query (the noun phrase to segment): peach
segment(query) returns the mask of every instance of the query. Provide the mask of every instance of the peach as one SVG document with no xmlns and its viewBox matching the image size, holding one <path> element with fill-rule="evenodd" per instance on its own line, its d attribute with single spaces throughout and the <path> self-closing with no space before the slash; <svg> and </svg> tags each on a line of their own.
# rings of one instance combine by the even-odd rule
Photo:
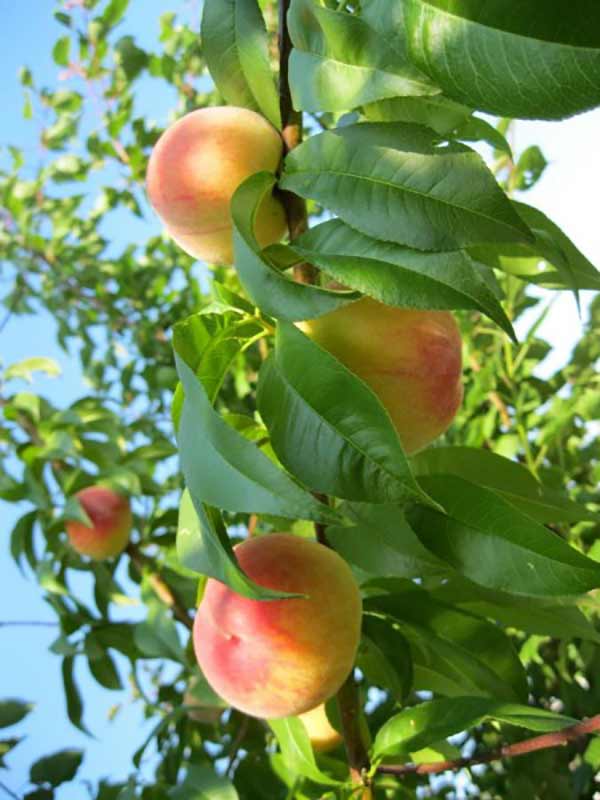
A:
<svg viewBox="0 0 600 800">
<path fill-rule="evenodd" d="M 312 709 L 336 693 L 352 668 L 360 637 L 361 601 L 359 590 L 349 567 L 337 553 L 316 542 L 285 533 L 275 533 L 246 540 L 235 547 L 235 555 L 243 571 L 260 586 L 305 596 L 297 598 L 262 601 L 245 598 L 218 581 L 209 579 L 195 619 L 193 635 L 196 657 L 203 673 L 214 691 L 234 707 L 250 715 L 261 718 L 278 718 L 297 715 Z"/>
<path fill-rule="evenodd" d="M 128 542 L 132 525 L 132 517 L 129 502 L 125 497 L 108 488 L 101 486 L 92 486 L 79 491 L 76 496 L 91 522 L 92 528 L 77 520 L 69 520 L 66 524 L 66 531 L 72 547 L 81 554 L 99 560 L 117 555 L 125 548 Z"/>
<path fill-rule="evenodd" d="M 216 263 L 232 263 L 232 223 L 230 215 L 230 201 L 237 187 L 248 177 L 258 171 L 276 172 L 282 157 L 282 139 L 274 127 L 260 115 L 248 109 L 233 107 L 208 107 L 189 113 L 170 126 L 161 136 L 153 149 L 147 170 L 147 186 L 150 202 L 166 226 L 167 231 L 185 252 L 197 258 Z M 273 195 L 266 195 L 256 213 L 255 236 L 262 247 L 281 239 L 287 227 L 283 204 Z"/>
<path fill-rule="evenodd" d="M 302 323 L 300 327 L 317 343 L 332 354 L 370 387 L 387 410 L 406 452 L 411 454 L 425 447 L 446 430 L 454 418 L 462 399 L 461 368 L 461 338 L 457 324 L 450 312 L 409 310 L 388 306 L 370 298 L 362 299 L 313 320 Z"/>
<path fill-rule="evenodd" d="M 299 718 L 303 723 L 307 731 L 313 749 L 318 752 L 327 752 L 338 746 L 343 740 L 342 736 L 330 723 L 326 713 L 325 704 L 320 705 L 300 715 Z"/>
</svg>

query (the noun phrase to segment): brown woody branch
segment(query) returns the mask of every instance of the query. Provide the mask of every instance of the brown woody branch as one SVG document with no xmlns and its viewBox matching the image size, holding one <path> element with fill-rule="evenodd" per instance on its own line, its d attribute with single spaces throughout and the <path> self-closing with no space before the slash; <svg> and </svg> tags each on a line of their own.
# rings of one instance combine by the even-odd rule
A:
<svg viewBox="0 0 600 800">
<path fill-rule="evenodd" d="M 172 611 L 174 616 L 191 631 L 193 628 L 193 622 L 188 613 L 187 609 L 175 592 L 161 577 L 157 571 L 157 566 L 154 559 L 142 553 L 138 546 L 133 543 L 129 543 L 126 549 L 127 552 L 140 575 L 147 569 L 149 572 L 149 582 L 154 592 Z"/>
<path fill-rule="evenodd" d="M 279 86 L 280 108 L 282 124 L 282 135 L 286 153 L 301 143 L 303 134 L 302 125 L 302 113 L 294 110 L 290 91 L 288 70 L 289 58 L 292 47 L 287 24 L 287 14 L 291 0 L 279 0 Z M 281 192 L 281 196 L 285 209 L 291 241 L 307 230 L 308 220 L 305 200 L 294 194 L 289 192 Z M 317 271 L 313 265 L 306 263 L 302 263 L 294 266 L 294 279 L 300 283 L 315 284 L 317 276 Z"/>
<path fill-rule="evenodd" d="M 418 764 L 410 763 L 399 765 L 380 765 L 376 771 L 380 774 L 390 774 L 400 777 L 410 774 L 435 774 L 450 770 L 455 770 L 479 764 L 485 764 L 507 758 L 512 758 L 538 751 L 562 746 L 590 734 L 600 731 L 600 714 L 561 730 L 545 734 L 510 745 L 506 745 L 486 753 L 478 754 L 465 758 L 430 763 Z"/>
</svg>

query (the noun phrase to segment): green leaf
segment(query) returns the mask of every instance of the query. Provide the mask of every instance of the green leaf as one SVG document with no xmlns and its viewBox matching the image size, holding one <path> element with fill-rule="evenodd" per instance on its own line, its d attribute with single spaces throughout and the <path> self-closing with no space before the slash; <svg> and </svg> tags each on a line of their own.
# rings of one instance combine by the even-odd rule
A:
<svg viewBox="0 0 600 800">
<path fill-rule="evenodd" d="M 352 565 L 371 576 L 386 577 L 419 578 L 434 575 L 444 575 L 448 570 L 447 566 L 439 560 L 424 547 L 407 522 L 402 509 L 398 506 L 383 504 L 378 505 L 350 504 L 343 507 L 346 514 L 356 524 L 352 527 L 332 526 L 327 528 L 327 540 L 339 554 Z"/>
<path fill-rule="evenodd" d="M 33 372 L 43 372 L 49 377 L 58 377 L 61 373 L 60 367 L 55 360 L 45 357 L 31 357 L 16 363 L 8 367 L 5 372 L 5 380 L 16 379 L 23 379 L 30 383 L 33 383 Z"/>
<path fill-rule="evenodd" d="M 81 697 L 73 673 L 74 661 L 74 657 L 70 656 L 63 659 L 61 668 L 66 701 L 67 715 L 71 723 L 80 730 L 87 735 L 91 735 L 85 726 L 82 721 L 83 707 Z"/>
<path fill-rule="evenodd" d="M 365 105 L 362 112 L 369 121 L 378 122 L 400 122 L 415 123 L 429 128 L 441 135 L 447 135 L 453 131 L 470 117 L 472 110 L 465 106 L 456 103 L 442 96 L 436 95 L 428 97 L 404 97 L 387 99 Z"/>
<path fill-rule="evenodd" d="M 301 720 L 296 717 L 270 720 L 267 722 L 275 734 L 285 764 L 292 774 L 305 777 L 318 784 L 334 786 L 339 785 L 339 781 L 335 780 L 322 772 L 317 766 L 308 734 Z"/>
<path fill-rule="evenodd" d="M 425 250 L 451 250 L 462 246 L 491 241 L 529 241 L 530 233 L 479 156 L 467 147 L 455 142 L 439 145 L 437 134 L 420 126 L 404 123 L 363 123 L 328 131 L 312 137 L 288 154 L 280 186 L 326 206 L 352 227 L 373 237 Z"/>
<path fill-rule="evenodd" d="M 10 538 L 10 549 L 11 555 L 18 567 L 22 572 L 21 560 L 24 554 L 26 555 L 32 569 L 35 568 L 35 560 L 33 548 L 33 541 L 35 525 L 39 513 L 35 510 L 26 513 L 18 520 L 13 529 Z"/>
<path fill-rule="evenodd" d="M 18 723 L 34 708 L 34 705 L 17 699 L 0 700 L 0 728 L 8 727 Z"/>
<path fill-rule="evenodd" d="M 268 172 L 260 172 L 251 176 L 239 186 L 232 199 L 231 212 L 234 228 L 235 265 L 241 282 L 250 297 L 263 312 L 276 318 L 292 321 L 314 318 L 342 306 L 359 297 L 357 293 L 331 291 L 317 286 L 295 282 L 269 261 L 268 251 L 262 253 L 254 235 L 254 220 L 265 196 L 271 193 L 276 179 Z"/>
<path fill-rule="evenodd" d="M 388 623 L 375 617 L 364 617 L 363 622 L 363 635 L 357 658 L 357 666 L 365 674 L 369 681 L 385 691 L 389 691 L 398 702 L 403 702 L 412 687 L 413 677 L 413 667 L 410 646 L 407 640 L 398 630 Z"/>
<path fill-rule="evenodd" d="M 177 536 L 177 552 L 179 560 L 184 567 L 202 575 L 211 577 L 225 584 L 242 596 L 257 599 L 270 599 L 292 596 L 285 593 L 273 591 L 257 585 L 246 576 L 238 566 L 228 537 L 218 513 L 214 510 L 207 509 L 199 502 L 194 502 L 189 491 L 185 490 L 181 498 Z"/>
<path fill-rule="evenodd" d="M 304 483 L 314 490 L 353 500 L 369 502 L 389 502 L 405 500 L 410 496 L 424 498 L 410 471 L 407 460 L 391 420 L 370 388 L 333 357 L 293 325 L 281 321 L 277 328 L 275 354 L 263 366 L 260 374 L 257 398 L 259 410 L 270 432 L 273 449 L 284 465 Z"/>
<path fill-rule="evenodd" d="M 113 659 L 108 652 L 104 651 L 99 657 L 89 657 L 88 661 L 90 672 L 97 682 L 106 689 L 119 691 L 123 688 L 119 674 Z M 93 634 L 88 634 L 88 637 Z"/>
<path fill-rule="evenodd" d="M 113 27 L 119 23 L 125 14 L 129 4 L 129 0 L 110 0 L 102 14 L 101 20 L 107 28 Z"/>
<path fill-rule="evenodd" d="M 294 48 L 290 57 L 290 81 L 294 108 L 312 111 L 344 111 L 383 98 L 410 95 L 423 96 L 440 92 L 408 59 L 405 53 L 385 39 L 364 20 L 357 16 L 324 8 L 313 0 L 292 0 L 288 17 L 288 27 Z"/>
<path fill-rule="evenodd" d="M 524 670 L 509 638 L 495 625 L 471 614 L 435 600 L 425 591 L 406 581 L 391 582 L 392 594 L 367 597 L 364 603 L 365 614 L 383 615 L 396 625 L 410 643 L 414 672 L 415 689 L 434 691 L 444 695 L 483 695 L 505 700 L 527 699 L 527 684 Z"/>
<path fill-rule="evenodd" d="M 116 43 L 114 47 L 114 57 L 116 62 L 123 70 L 128 81 L 131 82 L 137 78 L 140 73 L 148 64 L 149 58 L 147 53 L 136 45 L 135 41 L 133 36 L 127 35 L 120 38 Z"/>
<path fill-rule="evenodd" d="M 578 3 L 566 16 L 561 5 L 548 5 L 542 15 L 537 0 L 525 0 L 517 5 L 498 2 L 481 5 L 464 0 L 404 0 L 405 18 L 410 54 L 417 66 L 432 78 L 453 99 L 499 116 L 544 119 L 562 119 L 600 104 L 600 10 L 594 2 Z"/>
<path fill-rule="evenodd" d="M 48 783 L 55 787 L 74 778 L 83 760 L 83 751 L 74 749 L 65 749 L 40 759 L 33 763 L 30 769 L 30 782 L 38 784 Z"/>
<path fill-rule="evenodd" d="M 505 627 L 511 627 L 533 634 L 544 635 L 567 640 L 577 637 L 600 643 L 600 636 L 593 624 L 577 607 L 570 605 L 560 605 L 548 599 L 527 597 L 517 597 L 500 592 L 485 589 L 470 582 L 459 576 L 454 576 L 432 592 L 432 596 L 441 602 L 450 603 L 474 614 L 496 620 Z"/>
<path fill-rule="evenodd" d="M 576 723 L 576 720 L 541 709 L 523 705 L 507 704 L 481 698 L 465 696 L 448 699 L 433 700 L 402 711 L 387 721 L 378 732 L 372 750 L 374 759 L 393 756 L 402 756 L 422 749 L 450 736 L 479 725 L 488 720 L 492 720 L 538 732 L 545 732 L 562 729 Z"/>
<path fill-rule="evenodd" d="M 212 766 L 206 765 L 189 765 L 182 783 L 168 792 L 168 797 L 172 800 L 238 800 L 239 796 L 233 784 L 225 777 L 216 773 Z"/>
<path fill-rule="evenodd" d="M 511 147 L 504 135 L 497 129 L 484 119 L 472 116 L 463 122 L 453 131 L 452 137 L 464 141 L 472 141 L 476 142 L 483 141 L 490 145 L 494 150 L 504 154 L 512 160 L 513 156 Z"/>
<path fill-rule="evenodd" d="M 7 769 L 7 766 L 4 760 L 5 756 L 15 748 L 22 740 L 22 738 L 11 738 L 7 739 L 0 739 L 0 769 Z"/>
<path fill-rule="evenodd" d="M 457 250 L 448 252 L 428 253 L 391 243 L 376 240 L 357 231 L 339 220 L 330 220 L 311 229 L 293 242 L 290 248 L 306 260 L 320 267 L 341 283 L 391 306 L 421 309 L 476 309 L 487 315 L 515 340 L 515 336 L 511 323 L 494 295 L 481 277 L 475 265 L 464 251 Z"/>
<path fill-rule="evenodd" d="M 485 449 L 459 446 L 429 448 L 411 459 L 416 476 L 453 474 L 473 483 L 491 489 L 520 510 L 539 522 L 548 522 L 594 520 L 598 519 L 598 515 L 563 496 L 542 486 L 525 466 Z"/>
<path fill-rule="evenodd" d="M 488 265 L 516 275 L 524 280 L 552 289 L 600 289 L 600 273 L 578 249 L 557 225 L 538 209 L 515 201 L 514 205 L 522 219 L 529 225 L 536 239 L 530 245 L 491 245 L 469 248 L 473 257 Z"/>
<path fill-rule="evenodd" d="M 204 389 L 178 350 L 176 354 L 177 369 L 184 388 L 185 397 L 178 434 L 178 440 L 182 470 L 189 490 L 195 501 L 209 504 L 225 510 L 273 514 L 291 519 L 308 519 L 327 523 L 337 519 L 337 514 L 315 499 L 268 459 L 261 451 L 226 424 L 212 407 Z M 175 334 L 175 347 L 178 348 L 178 339 Z"/>
<path fill-rule="evenodd" d="M 152 599 L 147 603 L 148 608 L 147 619 L 135 626 L 134 639 L 136 645 L 144 656 L 150 658 L 167 658 L 179 662 L 185 662 L 185 655 L 180 642 L 175 622 L 167 609 L 156 600 Z"/>
<path fill-rule="evenodd" d="M 491 490 L 478 486 L 455 476 L 447 475 L 423 478 L 419 482 L 446 510 L 446 515 L 425 507 L 414 508 L 408 515 L 409 522 L 425 546 L 441 559 L 453 566 L 457 571 L 477 584 L 511 594 L 556 597 L 580 594 L 600 586 L 600 566 L 576 550 L 555 534 L 519 511 Z"/>
<path fill-rule="evenodd" d="M 266 27 L 257 0 L 205 0 L 201 28 L 204 55 L 209 70 L 218 90 L 229 104 L 245 107 L 261 112 L 275 127 L 280 128 L 281 124 L 277 91 L 269 63 Z"/>
<path fill-rule="evenodd" d="M 236 357 L 253 342 L 265 334 L 264 328 L 254 319 L 233 312 L 215 314 L 201 313 L 192 315 L 176 325 L 174 331 L 174 346 L 179 350 L 202 384 L 212 405 L 215 401 L 224 379 Z M 175 393 L 171 412 L 176 429 L 178 427 L 184 399 L 183 387 L 179 384 Z"/>
<path fill-rule="evenodd" d="M 70 36 L 59 37 L 53 48 L 52 53 L 53 58 L 56 64 L 60 66 L 67 67 L 69 63 L 70 43 Z"/>
</svg>

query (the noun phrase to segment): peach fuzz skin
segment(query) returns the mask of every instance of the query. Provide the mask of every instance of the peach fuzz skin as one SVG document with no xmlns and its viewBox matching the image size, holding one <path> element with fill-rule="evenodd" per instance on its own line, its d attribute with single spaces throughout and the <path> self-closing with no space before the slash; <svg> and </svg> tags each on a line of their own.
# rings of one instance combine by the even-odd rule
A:
<svg viewBox="0 0 600 800">
<path fill-rule="evenodd" d="M 463 392 L 461 380 L 462 362 L 460 333 L 454 318 L 449 312 L 408 310 L 388 306 L 370 298 L 363 299 L 313 320 L 302 323 L 300 327 L 317 343 L 332 354 L 370 387 L 387 410 L 406 452 L 411 455 L 428 445 L 449 427 L 461 403 Z"/>
<path fill-rule="evenodd" d="M 81 522 L 73 520 L 67 522 L 66 531 L 72 547 L 81 554 L 99 560 L 115 556 L 125 548 L 128 542 L 132 525 L 132 517 L 129 502 L 126 498 L 110 489 L 99 486 L 94 486 L 81 490 L 76 496 L 92 523 L 91 528 Z"/>
<path fill-rule="evenodd" d="M 362 606 L 359 590 L 349 567 L 339 555 L 319 543 L 282 533 L 247 539 L 235 548 L 235 554 L 242 569 L 256 583 L 268 588 L 307 595 L 301 598 L 261 601 L 244 598 L 216 580 L 209 579 L 195 619 L 193 635 L 195 654 L 201 669 L 212 688 L 232 706 L 250 715 L 261 718 L 279 718 L 297 715 L 312 709 L 336 693 L 351 670 L 359 642 Z"/>
<path fill-rule="evenodd" d="M 276 172 L 282 157 L 282 139 L 274 127 L 255 111 L 235 107 L 208 107 L 189 113 L 169 127 L 160 138 L 153 149 L 147 171 L 147 188 L 150 202 L 166 226 L 168 232 L 184 251 L 197 258 L 215 263 L 232 263 L 233 255 L 230 201 L 236 189 L 246 178 L 258 171 Z M 267 195 L 256 213 L 255 234 L 260 245 L 265 246 L 280 240 L 286 229 L 285 211 L 279 199 L 272 195 Z"/>
<path fill-rule="evenodd" d="M 313 749 L 317 752 L 327 752 L 338 746 L 343 740 L 342 735 L 332 726 L 327 717 L 325 705 L 321 704 L 313 709 L 300 715 L 299 718 L 303 723 L 308 734 Z"/>
</svg>

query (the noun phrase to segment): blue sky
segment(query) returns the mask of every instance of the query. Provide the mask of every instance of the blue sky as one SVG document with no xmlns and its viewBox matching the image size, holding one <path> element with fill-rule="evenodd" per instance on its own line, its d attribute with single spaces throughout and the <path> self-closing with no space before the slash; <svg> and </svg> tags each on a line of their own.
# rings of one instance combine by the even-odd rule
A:
<svg viewBox="0 0 600 800">
<path fill-rule="evenodd" d="M 107 692 L 90 679 L 83 663 L 76 673 L 86 702 L 85 721 L 96 738 L 89 740 L 67 722 L 60 677 L 60 659 L 47 651 L 57 632 L 49 628 L 0 627 L 1 677 L 1 697 L 21 697 L 36 704 L 35 712 L 17 727 L 7 730 L 6 735 L 26 735 L 26 740 L 8 757 L 9 773 L 0 773 L 0 780 L 20 794 L 27 779 L 29 765 L 36 758 L 64 747 L 79 747 L 87 751 L 80 775 L 92 781 L 106 775 L 115 780 L 124 779 L 131 770 L 130 757 L 150 728 L 141 718 L 139 709 L 129 703 L 129 693 Z M 550 164 L 542 181 L 525 199 L 552 217 L 595 264 L 600 266 L 600 231 L 598 220 L 600 110 L 560 123 L 521 122 L 516 126 L 516 151 L 536 142 L 541 146 Z M 29 159 L 40 159 L 36 125 L 22 119 L 22 91 L 17 79 L 18 66 L 28 65 L 40 83 L 54 85 L 58 70 L 51 58 L 52 44 L 65 30 L 53 21 L 51 0 L 31 2 L 0 1 L 0 16 L 3 26 L 0 53 L 0 94 L 4 107 L 0 144 L 15 142 L 24 148 Z M 48 314 L 31 318 L 13 318 L 0 337 L 0 358 L 5 365 L 32 355 L 50 356 L 60 364 L 63 373 L 59 379 L 36 378 L 34 390 L 47 395 L 56 405 L 66 405 L 87 391 L 75 357 L 62 353 L 55 339 L 55 326 Z M 9 557 L 6 544 L 0 562 L 0 585 L 2 589 L 0 620 L 53 620 L 34 581 L 23 578 Z M 155 40 L 159 15 L 168 9 L 180 11 L 197 29 L 198 25 L 198 3 L 155 0 L 134 0 L 122 28 L 135 35 L 142 45 L 151 46 Z M 573 298 L 565 293 L 555 304 L 540 333 L 557 346 L 548 363 L 549 372 L 565 361 L 581 330 Z M 164 124 L 174 101 L 168 91 L 156 92 L 156 82 L 142 81 L 136 103 L 149 117 Z M 8 536 L 16 519 L 24 510 L 2 505 L 3 536 Z M 112 723 L 107 720 L 108 709 L 115 703 L 125 704 Z M 57 794 L 61 800 L 75 795 L 68 785 Z M 147 230 L 159 227 L 152 215 L 143 223 Z M 113 236 L 119 240 L 119 220 L 114 220 Z M 135 609 L 123 612 L 125 618 L 134 618 Z M 76 795 L 85 797 L 82 785 Z"/>
</svg>

